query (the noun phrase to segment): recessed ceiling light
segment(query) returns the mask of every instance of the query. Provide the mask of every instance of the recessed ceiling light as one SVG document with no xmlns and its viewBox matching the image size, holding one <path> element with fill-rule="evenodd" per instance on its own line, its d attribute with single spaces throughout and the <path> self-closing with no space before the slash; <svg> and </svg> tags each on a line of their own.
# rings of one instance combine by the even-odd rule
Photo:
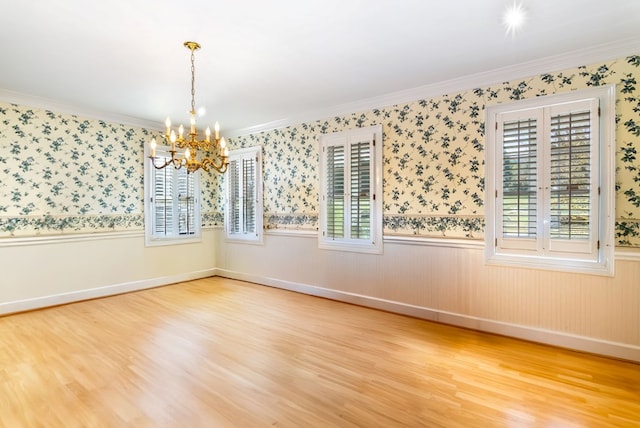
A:
<svg viewBox="0 0 640 428">
<path fill-rule="evenodd" d="M 514 3 L 506 9 L 503 18 L 503 23 L 505 26 L 507 33 L 513 35 L 521 28 L 524 23 L 526 19 L 526 12 L 521 3 Z"/>
</svg>

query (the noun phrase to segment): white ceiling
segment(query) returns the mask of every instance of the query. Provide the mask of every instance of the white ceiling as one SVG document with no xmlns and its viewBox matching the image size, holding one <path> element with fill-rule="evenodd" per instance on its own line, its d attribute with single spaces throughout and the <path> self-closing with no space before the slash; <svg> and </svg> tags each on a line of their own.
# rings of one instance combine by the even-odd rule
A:
<svg viewBox="0 0 640 428">
<path fill-rule="evenodd" d="M 112 113 L 162 124 L 168 114 L 176 121 L 185 120 L 190 106 L 190 73 L 189 52 L 182 43 L 193 39 L 203 46 L 196 54 L 196 107 L 205 106 L 208 111 L 199 123 L 220 122 L 224 131 L 233 131 L 315 112 L 328 112 L 332 107 L 441 82 L 601 46 L 621 43 L 640 52 L 640 0 L 518 0 L 528 14 L 524 27 L 514 35 L 507 35 L 501 17 L 514 0 L 229 0 L 111 0 L 107 1 L 65 0 L 30 1 L 4 0 L 0 16 L 0 89 L 76 106 L 81 109 Z"/>
</svg>

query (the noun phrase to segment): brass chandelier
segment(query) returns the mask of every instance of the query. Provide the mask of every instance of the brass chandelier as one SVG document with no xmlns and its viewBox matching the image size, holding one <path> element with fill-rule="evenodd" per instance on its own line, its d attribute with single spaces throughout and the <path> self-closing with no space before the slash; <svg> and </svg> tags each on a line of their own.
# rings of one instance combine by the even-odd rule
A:
<svg viewBox="0 0 640 428">
<path fill-rule="evenodd" d="M 191 52 L 191 91 L 190 132 L 184 137 L 184 128 L 181 124 L 178 129 L 178 135 L 171 127 L 171 121 L 168 116 L 165 122 L 165 132 L 162 138 L 169 147 L 170 157 L 160 163 L 156 163 L 156 138 L 152 139 L 150 143 L 150 157 L 152 165 L 157 169 L 161 169 L 170 165 L 177 169 L 185 167 L 189 174 L 200 169 L 208 172 L 211 168 L 223 174 L 228 168 L 228 150 L 224 138 L 219 137 L 219 125 L 216 121 L 213 137 L 209 127 L 206 128 L 204 141 L 199 139 L 196 127 L 195 94 L 195 79 L 194 52 L 201 47 L 198 43 L 188 41 L 183 43 Z M 204 152 L 203 157 L 199 158 L 198 151 Z"/>
</svg>

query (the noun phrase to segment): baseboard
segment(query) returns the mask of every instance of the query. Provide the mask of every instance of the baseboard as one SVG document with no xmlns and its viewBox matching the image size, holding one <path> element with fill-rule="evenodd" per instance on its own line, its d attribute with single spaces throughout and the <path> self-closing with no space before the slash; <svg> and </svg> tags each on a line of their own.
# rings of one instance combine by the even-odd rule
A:
<svg viewBox="0 0 640 428">
<path fill-rule="evenodd" d="M 640 347 L 622 343 L 606 341 L 599 339 L 508 323 L 449 312 L 392 301 L 305 284 L 243 273 L 219 269 L 215 269 L 215 275 L 224 277 L 251 282 L 264 285 L 363 306 L 411 316 L 432 321 L 525 340 L 579 351 L 611 357 L 640 363 Z"/>
<path fill-rule="evenodd" d="M 216 276 L 240 280 L 363 306 L 406 315 L 447 324 L 531 341 L 640 363 L 640 347 L 626 344 L 531 327 L 507 323 L 429 308 L 352 293 L 272 278 L 220 269 L 214 268 L 204 270 L 107 286 L 4 303 L 0 303 L 0 315 L 5 315 L 98 298 L 158 287 L 181 282 Z"/>
<path fill-rule="evenodd" d="M 168 276 L 142 280 L 113 285 L 57 294 L 35 298 L 3 303 L 0 303 L 0 315 L 4 315 L 38 309 L 92 299 L 110 296 L 162 286 L 187 281 L 213 276 L 215 275 L 215 269 L 206 269 L 199 271 L 191 272 Z"/>
</svg>

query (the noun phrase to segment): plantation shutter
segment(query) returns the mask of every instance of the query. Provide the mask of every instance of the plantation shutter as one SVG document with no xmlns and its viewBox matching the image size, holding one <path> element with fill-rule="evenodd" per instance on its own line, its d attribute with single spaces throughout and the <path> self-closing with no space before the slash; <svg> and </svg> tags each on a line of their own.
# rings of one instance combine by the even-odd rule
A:
<svg viewBox="0 0 640 428">
<path fill-rule="evenodd" d="M 351 145 L 350 181 L 351 207 L 350 213 L 351 219 L 351 237 L 359 239 L 369 239 L 371 235 L 371 224 L 370 220 L 371 216 L 371 162 L 372 148 L 369 141 L 355 143 Z"/>
<path fill-rule="evenodd" d="M 327 147 L 327 175 L 326 179 L 327 187 L 327 229 L 326 233 L 328 238 L 343 238 L 345 235 L 344 223 L 345 217 L 344 213 L 345 203 L 345 151 L 344 145 L 335 145 Z"/>
<path fill-rule="evenodd" d="M 543 195 L 540 188 L 540 162 L 542 158 L 540 150 L 543 116 L 541 111 L 519 111 L 500 115 L 497 132 L 501 147 L 499 167 L 502 179 L 497 186 L 497 228 L 499 232 L 497 246 L 515 251 L 534 252 L 540 249 L 539 237 L 541 233 L 538 222 L 543 205 Z"/>
<path fill-rule="evenodd" d="M 501 178 L 496 187 L 496 229 L 499 233 L 495 244 L 503 250 L 517 254 L 540 254 L 561 253 L 569 257 L 580 258 L 579 253 L 593 254 L 597 242 L 594 237 L 597 232 L 597 209 L 598 165 L 597 99 L 555 105 L 543 108 L 503 113 L 497 118 L 497 135 L 500 146 L 499 170 Z"/>
<path fill-rule="evenodd" d="M 243 168 L 243 178 L 242 182 L 243 186 L 243 232 L 249 234 L 256 234 L 256 160 L 252 158 L 245 158 L 242 160 Z"/>
<path fill-rule="evenodd" d="M 191 235 L 195 235 L 198 227 L 196 173 L 187 173 L 185 168 L 177 169 L 170 166 L 162 169 L 153 169 L 151 173 L 153 187 L 151 191 L 152 229 L 154 237 L 158 238 Z M 157 156 L 156 163 L 165 162 L 171 156 L 161 151 Z"/>
<path fill-rule="evenodd" d="M 549 126 L 549 180 L 548 184 L 549 192 L 548 225 L 549 247 L 550 251 L 582 253 L 592 253 L 597 247 L 598 197 L 599 163 L 598 136 L 598 101 L 594 99 L 550 107 L 548 116 Z"/>
<path fill-rule="evenodd" d="M 154 212 L 153 234 L 157 236 L 164 236 L 171 235 L 173 230 L 174 213 L 173 202 L 173 168 L 165 168 L 163 169 L 154 171 L 154 193 L 152 197 Z M 160 161 L 164 162 L 166 158 L 160 158 Z"/>
<path fill-rule="evenodd" d="M 318 244 L 319 248 L 326 249 L 379 254 L 383 253 L 382 201 L 380 196 L 382 192 L 382 147 L 383 133 L 381 124 L 324 134 L 319 139 L 320 171 L 320 200 Z"/>
<path fill-rule="evenodd" d="M 195 214 L 194 205 L 195 201 L 194 190 L 194 175 L 189 173 L 183 168 L 174 171 L 175 179 L 177 183 L 177 192 L 178 224 L 178 234 L 183 235 L 189 235 L 194 234 L 195 220 Z"/>
<path fill-rule="evenodd" d="M 536 135 L 537 127 L 535 118 L 505 122 L 503 130 L 503 192 L 502 197 L 503 209 L 502 216 L 503 220 L 502 227 L 503 236 L 524 237 L 537 237 L 537 142 Z"/>
<path fill-rule="evenodd" d="M 372 189 L 373 171 L 374 133 L 370 131 L 356 133 L 348 138 L 342 137 L 331 138 L 323 149 L 324 163 L 324 193 L 325 205 L 323 233 L 328 240 L 348 240 L 354 242 L 372 240 L 372 210 L 375 195 Z"/>
<path fill-rule="evenodd" d="M 615 201 L 616 115 L 616 85 L 608 84 L 595 87 L 486 106 L 486 197 L 485 252 L 487 264 L 502 265 L 608 275 L 614 272 L 616 206 Z"/>
<path fill-rule="evenodd" d="M 225 212 L 225 217 L 227 237 L 232 239 L 249 240 L 257 241 L 261 239 L 262 227 L 261 193 L 259 187 L 260 170 L 259 159 L 261 159 L 260 146 L 233 151 L 230 155 L 227 176 L 227 202 Z"/>
<path fill-rule="evenodd" d="M 241 233 L 241 211 L 240 188 L 240 161 L 236 159 L 229 160 L 228 171 L 228 202 L 227 206 L 228 214 L 228 221 L 227 229 L 229 233 L 235 233 L 233 234 Z"/>
</svg>

